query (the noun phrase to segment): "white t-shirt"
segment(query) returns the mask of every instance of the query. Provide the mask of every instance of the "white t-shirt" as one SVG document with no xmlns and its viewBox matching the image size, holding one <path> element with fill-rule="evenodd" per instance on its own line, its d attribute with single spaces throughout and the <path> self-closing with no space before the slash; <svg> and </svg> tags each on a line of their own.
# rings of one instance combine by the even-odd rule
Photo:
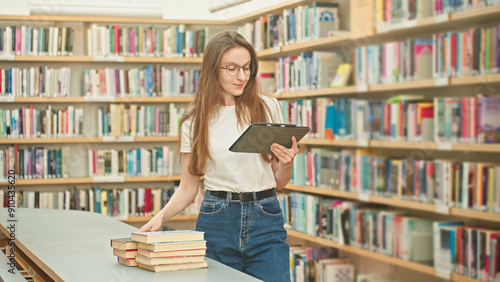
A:
<svg viewBox="0 0 500 282">
<path fill-rule="evenodd" d="M 204 170 L 204 185 L 207 190 L 238 192 L 248 192 L 259 191 L 271 188 L 276 187 L 276 183 L 272 169 L 271 164 L 264 161 L 260 154 L 252 153 L 236 153 L 229 151 L 229 147 L 236 141 L 241 134 L 249 125 L 244 126 L 241 130 L 238 127 L 235 106 L 223 106 L 218 113 L 214 115 L 209 124 L 209 147 L 211 156 L 213 161 L 207 160 Z M 179 152 L 186 153 L 191 153 L 191 148 L 190 127 L 192 120 L 188 120 L 182 124 L 181 148 Z M 276 123 L 283 123 L 283 117 L 280 105 L 276 99 L 261 95 L 262 99 L 266 102 Z"/>
</svg>

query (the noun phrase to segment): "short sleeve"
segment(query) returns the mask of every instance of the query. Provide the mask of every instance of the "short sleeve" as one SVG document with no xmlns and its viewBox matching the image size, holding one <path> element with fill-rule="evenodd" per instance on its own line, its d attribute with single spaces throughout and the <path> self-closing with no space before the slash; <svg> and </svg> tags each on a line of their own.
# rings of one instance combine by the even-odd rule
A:
<svg viewBox="0 0 500 282">
<path fill-rule="evenodd" d="M 284 123 L 284 119 L 282 110 L 281 105 L 276 98 L 264 96 L 263 98 L 266 103 L 267 103 L 270 110 L 270 114 L 274 123 Z"/>
<path fill-rule="evenodd" d="M 192 150 L 192 144 L 191 131 L 190 126 L 191 128 L 192 119 L 184 121 L 181 128 L 181 145 L 180 152 L 183 153 L 190 153 Z"/>
</svg>

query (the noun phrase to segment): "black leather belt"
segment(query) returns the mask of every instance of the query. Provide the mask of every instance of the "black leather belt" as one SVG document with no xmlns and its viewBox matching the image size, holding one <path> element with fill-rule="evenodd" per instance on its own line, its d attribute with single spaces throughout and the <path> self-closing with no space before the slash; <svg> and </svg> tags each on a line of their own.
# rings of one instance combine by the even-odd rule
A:
<svg viewBox="0 0 500 282">
<path fill-rule="evenodd" d="M 223 199 L 227 199 L 227 194 L 230 193 L 230 201 L 235 202 L 242 202 L 253 201 L 253 193 L 251 192 L 245 192 L 239 193 L 233 192 L 219 191 L 215 191 L 207 190 L 205 194 L 213 196 Z M 258 201 L 265 198 L 275 196 L 276 192 L 275 188 L 265 190 L 254 193 L 256 194 L 256 200 Z"/>
</svg>

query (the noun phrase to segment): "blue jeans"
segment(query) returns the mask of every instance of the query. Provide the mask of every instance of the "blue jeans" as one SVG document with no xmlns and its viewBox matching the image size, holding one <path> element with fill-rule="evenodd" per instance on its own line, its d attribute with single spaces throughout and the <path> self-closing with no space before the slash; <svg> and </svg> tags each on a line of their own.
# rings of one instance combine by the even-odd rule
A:
<svg viewBox="0 0 500 282">
<path fill-rule="evenodd" d="M 204 236 L 207 243 L 207 257 L 215 260 L 267 282 L 272 281 L 290 281 L 289 245 L 285 241 L 287 234 L 283 226 L 284 222 L 283 213 L 276 196 L 269 197 L 256 201 L 254 193 L 254 200 L 246 202 L 231 202 L 228 197 L 224 199 L 210 195 L 205 195 L 196 224 L 196 230 L 205 232 Z"/>
</svg>

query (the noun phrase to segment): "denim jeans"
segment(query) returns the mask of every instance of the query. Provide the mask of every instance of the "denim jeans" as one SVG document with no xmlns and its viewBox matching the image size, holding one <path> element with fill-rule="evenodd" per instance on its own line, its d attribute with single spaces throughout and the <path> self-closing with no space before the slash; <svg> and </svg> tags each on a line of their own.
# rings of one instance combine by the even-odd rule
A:
<svg viewBox="0 0 500 282">
<path fill-rule="evenodd" d="M 276 196 L 269 197 L 256 201 L 254 193 L 254 200 L 246 202 L 231 202 L 228 197 L 224 199 L 210 195 L 205 195 L 196 224 L 196 230 L 205 232 L 204 236 L 207 243 L 207 257 L 215 260 L 267 282 L 272 281 L 290 281 L 289 245 L 285 241 L 287 235 L 283 226 L 284 222 L 283 213 Z"/>
</svg>

